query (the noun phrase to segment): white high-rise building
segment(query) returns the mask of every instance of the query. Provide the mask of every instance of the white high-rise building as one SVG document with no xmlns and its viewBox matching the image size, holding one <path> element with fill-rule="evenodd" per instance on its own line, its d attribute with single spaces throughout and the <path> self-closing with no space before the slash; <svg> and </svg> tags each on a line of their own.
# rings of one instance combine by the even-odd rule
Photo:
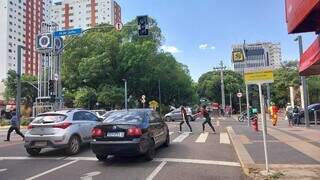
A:
<svg viewBox="0 0 320 180">
<path fill-rule="evenodd" d="M 85 29 L 96 26 L 98 24 L 105 23 L 113 25 L 118 22 L 121 22 L 121 7 L 113 0 L 64 0 L 54 3 L 51 12 L 51 18 L 58 24 L 60 29 L 82 28 Z"/>
<path fill-rule="evenodd" d="M 6 79 L 8 70 L 17 70 L 17 49 L 18 45 L 22 45 L 26 49 L 22 51 L 22 73 L 33 75 L 37 75 L 38 71 L 38 61 L 39 57 L 36 51 L 35 44 L 35 39 L 36 35 L 40 32 L 41 28 L 41 23 L 49 20 L 50 16 L 50 8 L 52 4 L 52 0 L 0 0 L 0 64 L 0 83 L 4 79 Z M 2 95 L 4 91 L 4 86 L 0 85 L 0 99 L 3 99 Z"/>
<path fill-rule="evenodd" d="M 280 43 L 263 42 L 263 43 L 241 44 L 233 45 L 232 48 L 232 58 L 234 71 L 243 74 L 245 70 L 245 69 L 250 68 L 248 69 L 266 67 L 275 68 L 279 68 L 281 65 L 281 48 Z M 240 57 L 239 59 L 235 60 L 235 54 L 238 54 L 236 53 L 240 53 Z M 242 60 L 241 56 L 244 56 Z"/>
</svg>

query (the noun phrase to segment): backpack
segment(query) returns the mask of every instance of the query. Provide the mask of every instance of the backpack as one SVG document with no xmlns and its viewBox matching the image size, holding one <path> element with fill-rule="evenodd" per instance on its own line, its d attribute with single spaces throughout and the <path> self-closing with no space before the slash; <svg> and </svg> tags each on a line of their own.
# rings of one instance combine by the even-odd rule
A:
<svg viewBox="0 0 320 180">
<path fill-rule="evenodd" d="M 293 113 L 299 113 L 299 111 L 298 107 L 294 107 L 293 109 Z"/>
</svg>

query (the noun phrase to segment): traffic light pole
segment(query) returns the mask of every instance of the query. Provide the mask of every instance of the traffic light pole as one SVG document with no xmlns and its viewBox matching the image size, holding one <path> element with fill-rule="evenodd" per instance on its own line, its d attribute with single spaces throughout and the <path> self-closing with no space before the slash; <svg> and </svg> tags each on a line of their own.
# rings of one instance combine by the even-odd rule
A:
<svg viewBox="0 0 320 180">
<path fill-rule="evenodd" d="M 17 86 L 16 103 L 16 114 L 18 121 L 19 122 L 20 122 L 20 118 L 21 112 L 20 113 L 21 101 L 21 64 L 22 54 L 21 52 L 23 48 L 24 50 L 24 46 L 18 45 L 17 50 L 18 54 L 17 61 L 17 71 L 16 75 L 17 79 Z"/>
<path fill-rule="evenodd" d="M 302 107 L 303 105 L 304 113 L 305 123 L 306 127 L 310 127 L 309 115 L 308 110 L 308 93 L 306 80 L 305 76 L 303 76 L 299 77 L 301 78 L 302 91 L 303 97 L 303 102 Z M 302 37 L 300 34 L 295 40 L 296 41 L 298 41 L 299 45 L 299 49 L 300 59 L 303 53 L 303 50 Z"/>
<path fill-rule="evenodd" d="M 212 69 L 216 70 L 220 70 L 221 86 L 221 101 L 223 112 L 225 109 L 225 98 L 224 83 L 224 76 L 223 72 L 225 68 L 226 70 L 226 66 L 223 66 L 223 61 L 220 62 L 220 67 L 215 67 Z"/>
</svg>

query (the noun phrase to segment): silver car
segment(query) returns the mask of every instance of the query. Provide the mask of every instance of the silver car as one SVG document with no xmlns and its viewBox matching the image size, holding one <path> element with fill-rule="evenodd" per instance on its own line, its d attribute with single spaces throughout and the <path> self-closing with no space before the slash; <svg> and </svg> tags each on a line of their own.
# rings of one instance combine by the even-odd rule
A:
<svg viewBox="0 0 320 180">
<path fill-rule="evenodd" d="M 176 109 L 175 109 L 172 111 L 166 114 L 165 115 L 165 120 L 168 121 L 180 121 L 182 120 L 181 109 L 182 108 L 178 108 Z M 191 108 L 187 107 L 186 109 L 187 113 L 187 117 L 185 118 L 188 118 L 189 121 L 194 121 L 194 117 L 193 119 Z"/>
<path fill-rule="evenodd" d="M 26 150 L 31 156 L 38 155 L 43 148 L 66 148 L 66 152 L 69 154 L 76 154 L 79 152 L 81 144 L 88 143 L 91 141 L 91 132 L 94 127 L 99 124 L 102 120 L 90 111 L 77 109 L 71 110 L 64 110 L 53 112 L 48 112 L 40 114 L 29 124 L 28 129 L 25 135 L 25 145 Z"/>
</svg>

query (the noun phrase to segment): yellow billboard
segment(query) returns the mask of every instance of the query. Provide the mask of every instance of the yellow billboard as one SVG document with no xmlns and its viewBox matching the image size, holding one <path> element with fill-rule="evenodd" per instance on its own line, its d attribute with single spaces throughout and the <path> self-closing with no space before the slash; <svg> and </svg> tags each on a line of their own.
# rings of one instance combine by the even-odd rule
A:
<svg viewBox="0 0 320 180">
<path fill-rule="evenodd" d="M 246 85 L 247 84 L 258 84 L 269 83 L 273 83 L 274 79 L 273 72 L 272 70 L 261 70 L 257 71 L 249 71 L 244 73 L 244 77 Z"/>
</svg>

